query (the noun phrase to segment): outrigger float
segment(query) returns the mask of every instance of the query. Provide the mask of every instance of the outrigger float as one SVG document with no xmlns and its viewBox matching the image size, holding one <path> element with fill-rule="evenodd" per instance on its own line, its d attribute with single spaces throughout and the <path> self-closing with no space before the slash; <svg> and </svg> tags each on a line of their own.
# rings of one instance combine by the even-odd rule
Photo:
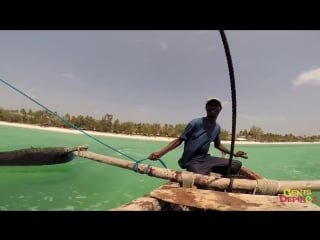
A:
<svg viewBox="0 0 320 240">
<path fill-rule="evenodd" d="M 35 148 L 33 147 L 25 149 L 16 150 L 3 152 L 0 152 L 0 166 L 30 166 L 49 165 L 65 163 L 73 160 L 76 155 L 74 153 L 75 151 L 86 150 L 88 149 L 88 146 L 81 146 L 77 147 L 70 147 L 72 148 L 64 147 L 48 147 L 44 148 L 38 147 Z"/>
</svg>

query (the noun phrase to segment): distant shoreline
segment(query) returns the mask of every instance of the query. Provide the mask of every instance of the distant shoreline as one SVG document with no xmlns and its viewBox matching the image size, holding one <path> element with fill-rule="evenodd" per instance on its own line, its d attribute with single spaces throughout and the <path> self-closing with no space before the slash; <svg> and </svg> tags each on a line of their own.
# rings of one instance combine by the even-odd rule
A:
<svg viewBox="0 0 320 240">
<path fill-rule="evenodd" d="M 91 135 L 122 138 L 135 139 L 145 140 L 164 141 L 171 141 L 176 138 L 166 137 L 161 137 L 132 135 L 122 134 L 108 133 L 104 133 L 92 131 L 84 131 L 87 133 Z M 10 126 L 17 127 L 35 129 L 49 131 L 60 132 L 76 134 L 82 134 L 80 131 L 72 129 L 68 129 L 53 127 L 45 127 L 29 124 L 16 123 L 12 123 L 1 121 L 0 120 L 0 125 Z M 243 141 L 236 141 L 236 144 L 320 144 L 320 142 L 265 142 Z M 229 141 L 222 141 L 224 145 L 225 144 L 232 143 Z"/>
</svg>

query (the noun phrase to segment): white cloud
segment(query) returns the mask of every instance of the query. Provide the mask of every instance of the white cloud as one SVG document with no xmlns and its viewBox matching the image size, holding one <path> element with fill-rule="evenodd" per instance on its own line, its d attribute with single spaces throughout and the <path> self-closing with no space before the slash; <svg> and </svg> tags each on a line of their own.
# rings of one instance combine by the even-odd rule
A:
<svg viewBox="0 0 320 240">
<path fill-rule="evenodd" d="M 65 78 L 70 79 L 75 79 L 75 78 L 74 74 L 70 73 L 64 73 L 61 75 Z"/>
<path fill-rule="evenodd" d="M 293 82 L 293 86 L 309 85 L 314 86 L 320 86 L 320 68 L 315 70 L 314 70 L 300 74 L 298 78 Z"/>
<path fill-rule="evenodd" d="M 286 133 L 287 130 L 290 126 L 290 121 L 288 121 L 287 117 L 283 115 L 278 115 L 274 116 L 268 115 L 249 115 L 239 114 L 238 117 L 238 124 L 237 131 L 246 129 L 248 130 L 252 128 L 250 127 L 256 126 L 262 128 L 262 130 L 266 133 L 270 132 L 271 133 Z"/>
<path fill-rule="evenodd" d="M 36 99 L 37 97 L 35 94 L 30 91 L 29 92 L 28 90 L 24 93 L 31 98 Z"/>
<path fill-rule="evenodd" d="M 147 113 L 152 111 L 152 108 L 145 106 L 137 106 L 136 110 L 138 111 L 136 112 L 140 112 Z"/>
<path fill-rule="evenodd" d="M 208 47 L 208 51 L 211 52 L 215 51 L 217 48 L 217 46 L 216 45 L 212 45 Z"/>
<path fill-rule="evenodd" d="M 269 116 L 263 116 L 261 115 L 257 116 L 251 115 L 239 114 L 239 119 L 249 122 L 256 122 L 258 124 L 270 123 L 274 123 L 283 122 L 287 120 L 286 116 L 280 115 L 273 116 L 267 115 Z"/>
<path fill-rule="evenodd" d="M 158 43 L 160 48 L 164 50 L 166 50 L 168 48 L 168 44 L 166 42 L 162 41 Z"/>
<path fill-rule="evenodd" d="M 230 103 L 228 102 L 230 101 L 222 101 L 222 106 L 223 108 Z"/>
<path fill-rule="evenodd" d="M 137 44 L 143 43 L 145 41 L 141 38 L 136 38 L 135 41 Z"/>
<path fill-rule="evenodd" d="M 200 30 L 195 32 L 197 33 L 195 34 L 203 35 L 204 34 L 208 34 L 209 32 L 209 30 Z"/>
<path fill-rule="evenodd" d="M 261 119 L 262 118 L 260 118 L 256 116 L 252 116 L 241 114 L 239 114 L 239 118 L 241 118 L 247 121 L 257 121 Z"/>
</svg>

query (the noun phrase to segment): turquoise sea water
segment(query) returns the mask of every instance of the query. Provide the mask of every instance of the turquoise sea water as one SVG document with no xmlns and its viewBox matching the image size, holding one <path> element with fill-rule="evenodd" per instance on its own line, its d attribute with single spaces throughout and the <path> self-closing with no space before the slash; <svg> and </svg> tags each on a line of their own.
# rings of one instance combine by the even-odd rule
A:
<svg viewBox="0 0 320 240">
<path fill-rule="evenodd" d="M 46 166 L 28 166 L 22 167 L 0 166 L 0 210 L 96 210 L 109 210 L 148 193 L 168 181 L 141 174 L 129 170 L 81 158 L 77 157 L 70 162 L 62 164 Z M 234 150 L 242 150 L 248 153 L 249 159 L 241 160 L 245 166 L 257 172 L 270 179 L 287 180 L 313 180 L 320 179 L 320 144 L 305 144 L 291 145 L 287 144 L 277 145 L 267 144 L 269 145 L 236 145 Z M 82 134 L 73 134 L 47 131 L 0 125 L 0 151 L 6 151 L 32 147 L 72 147 L 87 144 L 90 151 L 129 160 L 124 156 L 98 143 L 92 139 Z M 146 158 L 151 152 L 159 150 L 169 142 L 163 141 L 153 141 L 108 137 L 94 136 L 103 142 L 137 160 Z M 181 146 L 165 155 L 162 159 L 168 168 L 180 170 L 177 163 L 182 151 Z M 145 160 L 143 163 L 162 168 L 160 162 Z M 313 192 L 313 196 L 317 197 L 319 207 L 320 196 L 319 192 Z M 211 153 L 218 156 L 221 154 L 212 148 Z"/>
</svg>

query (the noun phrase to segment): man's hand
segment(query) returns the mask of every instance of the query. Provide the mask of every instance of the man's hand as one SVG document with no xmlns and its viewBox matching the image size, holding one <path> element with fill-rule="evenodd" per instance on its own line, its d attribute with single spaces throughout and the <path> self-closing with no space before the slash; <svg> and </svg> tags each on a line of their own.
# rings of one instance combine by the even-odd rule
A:
<svg viewBox="0 0 320 240">
<path fill-rule="evenodd" d="M 151 160 L 157 160 L 161 158 L 159 157 L 163 156 L 159 153 L 161 152 L 153 152 L 155 153 L 151 153 L 148 158 Z"/>
<path fill-rule="evenodd" d="M 247 153 L 246 153 L 242 151 L 238 151 L 233 155 L 236 157 L 241 157 L 247 159 L 248 158 Z"/>
</svg>

